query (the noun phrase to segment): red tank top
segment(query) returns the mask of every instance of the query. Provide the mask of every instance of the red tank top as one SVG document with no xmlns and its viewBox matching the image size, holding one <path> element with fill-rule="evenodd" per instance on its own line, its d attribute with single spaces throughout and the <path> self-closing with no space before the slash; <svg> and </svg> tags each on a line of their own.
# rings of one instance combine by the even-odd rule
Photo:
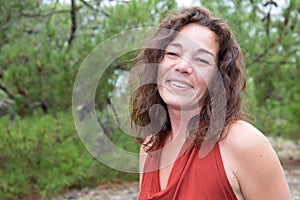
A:
<svg viewBox="0 0 300 200">
<path fill-rule="evenodd" d="M 167 187 L 163 190 L 160 189 L 159 170 L 147 172 L 147 168 L 155 166 L 158 168 L 159 164 L 160 150 L 157 151 L 156 155 L 148 155 L 146 159 L 144 169 L 145 173 L 143 174 L 140 193 L 138 200 L 237 200 L 237 199 L 227 178 L 224 168 L 218 143 L 217 143 L 205 158 L 199 158 L 199 148 L 188 148 L 175 162 L 172 168 L 168 182 Z"/>
</svg>

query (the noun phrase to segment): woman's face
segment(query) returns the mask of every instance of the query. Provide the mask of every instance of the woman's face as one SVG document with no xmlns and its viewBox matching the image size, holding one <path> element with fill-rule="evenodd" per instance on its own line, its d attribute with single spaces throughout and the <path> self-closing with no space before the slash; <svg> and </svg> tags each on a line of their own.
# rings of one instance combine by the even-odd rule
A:
<svg viewBox="0 0 300 200">
<path fill-rule="evenodd" d="M 217 55 L 219 49 L 215 33 L 205 27 L 195 24 L 189 24 L 183 28 L 170 44 L 166 48 L 164 57 L 159 66 L 158 71 L 158 90 L 160 95 L 167 105 L 169 109 L 171 108 L 180 110 L 185 109 L 193 109 L 201 107 L 201 101 L 208 91 L 207 87 L 215 71 L 216 71 Z"/>
</svg>

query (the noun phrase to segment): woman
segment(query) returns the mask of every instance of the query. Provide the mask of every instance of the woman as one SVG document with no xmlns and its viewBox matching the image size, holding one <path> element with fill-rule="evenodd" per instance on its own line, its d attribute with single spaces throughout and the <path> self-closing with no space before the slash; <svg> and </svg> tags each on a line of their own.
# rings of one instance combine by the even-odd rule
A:
<svg viewBox="0 0 300 200">
<path fill-rule="evenodd" d="M 228 199 L 266 200 L 275 199 L 282 200 L 291 198 L 287 182 L 281 165 L 273 149 L 262 133 L 245 121 L 242 109 L 242 95 L 246 82 L 242 51 L 230 29 L 221 19 L 213 17 L 209 11 L 200 7 L 185 8 L 178 14 L 173 15 L 163 21 L 154 35 L 138 54 L 136 67 L 143 65 L 143 70 L 138 70 L 142 84 L 132 95 L 132 109 L 131 116 L 135 130 L 141 144 L 140 165 L 142 171 L 139 199 L 181 200 Z M 158 106 L 165 108 L 166 114 L 160 109 L 152 109 Z"/>
</svg>

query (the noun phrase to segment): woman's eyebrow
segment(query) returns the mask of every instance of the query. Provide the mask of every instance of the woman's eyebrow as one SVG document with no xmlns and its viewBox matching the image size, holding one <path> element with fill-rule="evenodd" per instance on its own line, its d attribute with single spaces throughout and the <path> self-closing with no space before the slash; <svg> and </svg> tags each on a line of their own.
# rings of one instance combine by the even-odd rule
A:
<svg viewBox="0 0 300 200">
<path fill-rule="evenodd" d="M 172 43 L 170 43 L 167 47 L 173 46 L 178 48 L 182 48 L 182 45 L 180 43 L 174 42 Z"/>
<path fill-rule="evenodd" d="M 205 53 L 210 55 L 214 57 L 215 59 L 215 55 L 211 52 L 203 48 L 201 48 L 197 50 L 197 53 Z"/>
<path fill-rule="evenodd" d="M 197 53 L 205 53 L 211 55 L 214 59 L 215 57 L 215 55 L 211 52 L 203 48 L 199 48 L 197 51 Z M 178 42 L 172 42 L 174 43 L 170 43 L 167 47 L 167 48 L 171 46 L 172 47 L 183 48 L 182 44 Z"/>
</svg>

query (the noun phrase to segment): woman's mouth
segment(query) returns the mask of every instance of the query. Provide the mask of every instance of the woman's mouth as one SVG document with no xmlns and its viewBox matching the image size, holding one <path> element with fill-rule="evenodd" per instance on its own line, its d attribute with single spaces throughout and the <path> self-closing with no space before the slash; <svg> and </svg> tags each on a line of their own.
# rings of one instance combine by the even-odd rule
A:
<svg viewBox="0 0 300 200">
<path fill-rule="evenodd" d="M 172 86 L 180 88 L 185 88 L 190 89 L 188 88 L 193 88 L 191 85 L 185 82 L 173 80 L 169 80 L 171 81 L 168 81 Z"/>
</svg>

